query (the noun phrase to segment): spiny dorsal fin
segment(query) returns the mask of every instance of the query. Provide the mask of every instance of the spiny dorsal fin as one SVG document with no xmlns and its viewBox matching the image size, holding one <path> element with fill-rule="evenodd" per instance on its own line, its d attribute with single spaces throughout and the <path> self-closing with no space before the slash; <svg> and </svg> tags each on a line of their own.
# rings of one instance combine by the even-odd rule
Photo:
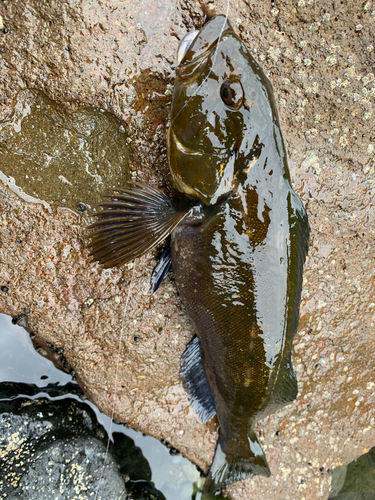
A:
<svg viewBox="0 0 375 500">
<path fill-rule="evenodd" d="M 95 215 L 100 219 L 89 227 L 89 232 L 91 255 L 105 267 L 120 266 L 145 254 L 159 245 L 175 228 L 179 223 L 189 215 L 190 210 L 178 211 L 173 207 L 172 202 L 166 195 L 156 188 L 133 181 L 123 188 L 115 188 L 111 194 L 105 195 L 110 201 L 101 204 L 104 210 Z"/>
<path fill-rule="evenodd" d="M 188 395 L 189 402 L 197 413 L 203 423 L 208 422 L 216 413 L 214 403 L 205 372 L 202 357 L 201 345 L 198 337 L 194 337 L 187 346 L 181 358 L 181 365 L 180 376 L 183 382 L 184 387 Z"/>
</svg>

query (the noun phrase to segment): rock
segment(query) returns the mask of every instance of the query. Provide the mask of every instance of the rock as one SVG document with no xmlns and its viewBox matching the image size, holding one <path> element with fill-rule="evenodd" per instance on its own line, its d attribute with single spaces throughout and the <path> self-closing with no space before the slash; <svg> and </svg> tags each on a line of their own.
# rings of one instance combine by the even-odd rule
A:
<svg viewBox="0 0 375 500">
<path fill-rule="evenodd" d="M 135 482 L 127 485 L 128 496 L 129 500 L 166 500 L 165 496 L 159 492 L 155 492 L 154 488 L 147 483 L 143 481 L 138 481 L 140 482 Z"/>
<path fill-rule="evenodd" d="M 26 89 L 19 92 L 13 110 L 1 124 L 0 140 L 2 145 L 1 164 L 1 177 L 16 193 L 18 184 L 22 183 L 21 195 L 25 197 L 26 193 L 46 202 L 47 207 L 52 204 L 70 208 L 81 213 L 98 203 L 99 196 L 110 186 L 124 185 L 128 177 L 129 165 L 129 150 L 126 135 L 119 130 L 121 124 L 113 115 L 90 108 L 81 109 L 71 112 L 46 97 L 43 93 Z M 26 201 L 33 201 L 31 197 Z"/>
<path fill-rule="evenodd" d="M 52 208 L 53 217 L 42 204 L 28 204 L 0 185 L 0 209 L 3 219 L 2 246 L 0 250 L 1 276 L 10 290 L 0 296 L 0 310 L 17 318 L 28 308 L 28 326 L 36 336 L 33 343 L 39 348 L 43 348 L 51 359 L 69 369 L 74 369 L 79 383 L 88 396 L 102 410 L 110 416 L 115 402 L 114 414 L 115 418 L 160 439 L 164 438 L 204 468 L 213 452 L 215 445 L 214 422 L 207 426 L 201 424 L 193 410 L 188 407 L 186 395 L 179 381 L 179 358 L 194 333 L 169 280 L 154 297 L 148 294 L 149 281 L 154 261 L 151 255 L 143 259 L 130 269 L 102 271 L 97 264 L 90 263 L 83 241 L 85 224 L 76 214 L 57 208 Z M 197 446 L 190 449 L 189 442 L 196 442 Z M 15 242 L 21 234 L 22 244 Z M 15 286 L 19 279 L 22 287 Z"/>
<path fill-rule="evenodd" d="M 260 477 L 231 486 L 227 493 L 231 499 L 317 500 L 327 498 L 331 477 L 326 470 L 351 461 L 375 445 L 374 414 L 375 362 L 372 356 L 375 341 L 374 258 L 374 158 L 373 111 L 375 94 L 373 28 L 375 17 L 370 2 L 334 5 L 306 0 L 251 4 L 240 0 L 228 13 L 234 27 L 269 76 L 273 84 L 295 189 L 306 205 L 312 230 L 310 250 L 306 265 L 299 331 L 294 344 L 293 361 L 298 376 L 299 396 L 294 403 L 261 422 L 257 428 L 273 475 L 268 479 Z M 10 289 L 0 295 L 0 310 L 16 318 L 24 313 L 40 347 L 61 361 L 58 352 L 48 352 L 48 344 L 64 351 L 65 362 L 76 372 L 78 383 L 99 408 L 110 415 L 114 407 L 115 418 L 169 443 L 207 471 L 213 456 L 217 436 L 215 419 L 204 427 L 188 404 L 179 379 L 179 358 L 194 332 L 180 302 L 171 276 L 154 296 L 148 296 L 148 284 L 155 261 L 151 254 L 120 270 L 103 270 L 89 260 L 84 244 L 86 221 L 68 210 L 23 201 L 8 189 L 0 186 L 0 285 Z M 18 90 L 29 88 L 43 91 L 49 98 L 71 110 L 88 106 L 112 112 L 122 124 L 130 141 L 130 177 L 159 185 L 168 192 L 170 186 L 164 137 L 168 118 L 168 85 L 173 84 L 174 54 L 179 40 L 188 29 L 200 27 L 204 19 L 196 2 L 115 1 L 92 8 L 89 0 L 50 3 L 48 7 L 35 0 L 28 1 L 1 2 L 0 13 L 10 32 L 0 35 L 0 87 L 6 106 L 0 110 L 3 119 L 10 114 Z M 225 2 L 217 2 L 218 13 L 227 10 Z"/>
<path fill-rule="evenodd" d="M 12 500 L 24 500 L 36 497 L 41 500 L 70 500 L 94 497 L 98 491 L 97 498 L 105 500 L 124 500 L 127 495 L 123 478 L 116 463 L 109 453 L 106 457 L 106 445 L 94 435 L 92 417 L 79 403 L 71 400 L 56 402 L 41 399 L 34 401 L 18 399 L 7 405 L 10 413 L 1 408 L 0 421 L 0 442 L 1 446 L 0 463 L 0 480 L 2 496 Z"/>
</svg>

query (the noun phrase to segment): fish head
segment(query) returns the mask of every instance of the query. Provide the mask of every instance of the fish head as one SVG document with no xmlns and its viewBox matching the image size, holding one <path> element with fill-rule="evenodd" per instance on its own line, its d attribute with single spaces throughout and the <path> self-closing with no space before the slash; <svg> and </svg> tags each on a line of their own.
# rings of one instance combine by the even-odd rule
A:
<svg viewBox="0 0 375 500">
<path fill-rule="evenodd" d="M 168 133 L 168 147 L 169 161 L 174 188 L 207 205 L 214 204 L 222 197 L 230 193 L 238 180 L 239 172 L 244 170 L 251 162 L 251 150 L 254 158 L 258 158 L 256 136 L 255 131 L 257 122 L 272 119 L 272 89 L 264 74 L 235 33 L 225 16 L 219 15 L 209 20 L 200 31 L 188 36 L 192 39 L 187 44 L 185 39 L 180 43 L 181 60 L 177 68 L 172 104 L 171 123 Z M 252 110 L 253 100 L 264 101 L 261 116 Z"/>
</svg>

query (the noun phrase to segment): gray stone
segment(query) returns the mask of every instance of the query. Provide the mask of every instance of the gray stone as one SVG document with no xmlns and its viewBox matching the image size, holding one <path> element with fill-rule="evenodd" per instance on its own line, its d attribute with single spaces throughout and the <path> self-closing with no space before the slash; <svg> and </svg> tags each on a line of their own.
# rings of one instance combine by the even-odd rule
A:
<svg viewBox="0 0 375 500">
<path fill-rule="evenodd" d="M 41 399 L 34 401 L 16 401 L 13 409 L 15 413 L 0 413 L 0 497 L 15 500 L 80 500 L 94 498 L 105 500 L 124 500 L 127 495 L 123 478 L 118 470 L 118 466 L 110 454 L 106 454 L 106 445 L 92 433 L 94 425 L 90 415 L 74 401 L 65 401 L 60 404 Z"/>
</svg>

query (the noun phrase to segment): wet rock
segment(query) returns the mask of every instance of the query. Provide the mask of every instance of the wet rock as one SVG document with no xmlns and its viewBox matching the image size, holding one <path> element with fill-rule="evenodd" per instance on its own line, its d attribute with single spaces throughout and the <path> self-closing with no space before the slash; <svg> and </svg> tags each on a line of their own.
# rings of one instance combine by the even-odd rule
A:
<svg viewBox="0 0 375 500">
<path fill-rule="evenodd" d="M 2 497 L 9 499 L 20 500 L 34 498 L 49 500 L 69 500 L 93 497 L 99 488 L 98 498 L 113 500 L 126 499 L 126 493 L 124 481 L 111 454 L 106 457 L 106 445 L 93 434 L 94 425 L 91 415 L 77 403 L 73 401 L 53 402 L 44 399 L 32 401 L 19 399 L 7 404 L 0 403 L 0 481 Z"/>
<path fill-rule="evenodd" d="M 156 490 L 151 486 L 147 483 L 143 481 L 139 481 L 134 483 L 130 482 L 127 483 L 127 487 L 128 495 L 127 500 L 166 500 L 165 496 Z"/>
<path fill-rule="evenodd" d="M 18 92 L 14 108 L 0 123 L 0 144 L 1 180 L 16 190 L 15 186 L 22 189 L 21 195 L 27 194 L 39 199 L 83 213 L 87 208 L 99 203 L 100 196 L 111 187 L 124 185 L 128 177 L 129 147 L 124 133 L 119 131 L 120 122 L 110 114 L 89 108 L 69 112 L 62 106 L 55 103 L 40 92 L 25 90 Z"/>
<path fill-rule="evenodd" d="M 295 2 L 251 3 L 241 1 L 229 10 L 231 22 L 273 83 L 295 189 L 306 205 L 312 230 L 310 252 L 306 264 L 300 327 L 294 344 L 293 361 L 298 378 L 299 396 L 293 404 L 261 422 L 257 428 L 273 474 L 269 479 L 258 477 L 228 488 L 230 498 L 318 500 L 328 496 L 331 477 L 327 470 L 351 461 L 375 445 L 375 362 L 371 354 L 375 343 L 374 206 L 375 140 L 372 123 L 375 92 L 373 27 L 375 20 L 372 2 L 323 3 L 301 0 Z M 64 355 L 84 391 L 108 415 L 114 407 L 116 419 L 170 443 L 206 471 L 213 456 L 217 436 L 215 420 L 203 427 L 190 407 L 179 379 L 179 359 L 193 332 L 170 276 L 154 296 L 148 294 L 149 280 L 155 261 L 151 254 L 122 269 L 104 270 L 90 262 L 84 243 L 84 223 L 78 215 L 62 209 L 25 202 L 0 185 L 0 277 L 10 290 L 0 295 L 0 310 L 16 318 L 28 307 L 28 323 L 39 340 L 65 350 Z M 3 118 L 10 114 L 18 92 L 25 88 L 40 89 L 50 98 L 71 110 L 88 106 L 109 111 L 119 119 L 126 132 L 131 151 L 129 176 L 170 189 L 165 143 L 169 98 L 167 85 L 173 84 L 174 54 L 179 40 L 188 29 L 200 27 L 204 19 L 196 2 L 112 2 L 93 9 L 90 1 L 42 4 L 36 1 L 1 2 L 0 13 L 10 32 L 0 37 L 0 88 L 6 104 L 0 111 Z M 216 2 L 218 12 L 226 11 L 226 2 Z"/>
<path fill-rule="evenodd" d="M 7 293 L 1 295 L 0 310 L 17 318 L 27 307 L 29 328 L 35 336 L 34 345 L 44 350 L 48 357 L 67 370 L 74 369 L 78 382 L 85 392 L 100 408 L 111 416 L 113 405 L 115 418 L 160 439 L 164 438 L 204 468 L 215 447 L 215 422 L 205 427 L 200 423 L 194 411 L 188 407 L 186 395 L 179 381 L 179 361 L 186 344 L 194 334 L 177 296 L 172 282 L 168 280 L 153 297 L 148 294 L 150 276 L 155 260 L 150 255 L 123 269 L 103 270 L 96 264 L 90 263 L 84 243 L 85 225 L 79 216 L 69 211 L 52 207 L 52 215 L 43 205 L 28 203 L 19 198 L 12 192 L 0 185 L 0 211 L 2 218 L 1 233 L 2 245 L 0 249 L 1 276 L 12 285 Z M 18 234 L 22 234 L 23 246 L 16 243 Z M 143 341 L 133 341 L 138 335 Z M 195 441 L 198 446 L 190 448 Z M 22 286 L 14 286 L 20 281 Z"/>
</svg>

